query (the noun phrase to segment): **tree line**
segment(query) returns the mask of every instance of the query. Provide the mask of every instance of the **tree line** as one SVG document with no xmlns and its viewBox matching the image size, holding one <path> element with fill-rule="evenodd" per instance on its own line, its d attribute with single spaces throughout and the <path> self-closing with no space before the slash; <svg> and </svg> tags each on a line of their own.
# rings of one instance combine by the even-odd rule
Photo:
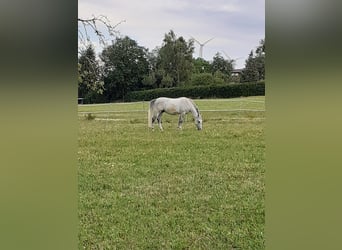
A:
<svg viewBox="0 0 342 250">
<path fill-rule="evenodd" d="M 197 85 L 222 84 L 233 82 L 253 82 L 265 79 L 265 40 L 261 40 L 260 43 L 255 51 L 251 50 L 248 58 L 245 63 L 245 67 L 242 71 L 241 75 L 233 75 L 234 65 L 234 60 L 224 58 L 220 53 L 216 53 L 212 61 L 207 61 L 201 58 L 194 58 L 194 41 L 191 39 L 187 41 L 181 36 L 177 37 L 172 29 L 164 37 L 161 47 L 157 47 L 151 51 L 141 46 L 134 40 L 127 36 L 123 37 L 116 37 L 112 44 L 104 48 L 97 58 L 94 47 L 90 44 L 80 51 L 78 59 L 78 96 L 85 99 L 86 103 L 109 102 L 117 100 L 125 100 L 125 96 L 132 91 L 160 88 L 183 87 Z"/>
</svg>

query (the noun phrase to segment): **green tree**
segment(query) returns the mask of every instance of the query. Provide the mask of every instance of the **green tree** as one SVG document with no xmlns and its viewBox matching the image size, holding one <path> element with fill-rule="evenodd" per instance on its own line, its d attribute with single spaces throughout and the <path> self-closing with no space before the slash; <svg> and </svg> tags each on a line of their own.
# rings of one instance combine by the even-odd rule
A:
<svg viewBox="0 0 342 250">
<path fill-rule="evenodd" d="M 256 67 L 259 74 L 259 80 L 265 79 L 265 41 L 263 38 L 260 42 L 260 43 L 256 50 L 255 54 L 256 54 L 255 58 L 256 62 Z"/>
<path fill-rule="evenodd" d="M 85 98 L 86 102 L 91 102 L 97 95 L 101 95 L 104 90 L 104 85 L 100 68 L 98 61 L 96 59 L 95 49 L 92 45 L 88 45 L 84 50 L 81 50 L 80 55 L 78 59 L 78 96 L 84 98 Z"/>
<path fill-rule="evenodd" d="M 210 63 L 202 58 L 198 57 L 199 58 L 193 59 L 193 73 L 197 74 L 202 73 L 210 73 L 212 72 L 211 65 Z"/>
<path fill-rule="evenodd" d="M 216 84 L 223 84 L 228 82 L 230 78 L 229 77 L 227 74 L 225 74 L 218 70 L 218 71 L 215 72 L 213 76 L 213 83 Z"/>
<path fill-rule="evenodd" d="M 257 81 L 265 79 L 265 39 L 261 40 L 259 45 L 255 51 L 255 52 L 252 50 L 249 55 L 248 59 L 247 59 L 245 64 L 245 68 L 242 73 L 241 78 L 241 82 L 250 82 Z"/>
<path fill-rule="evenodd" d="M 148 53 L 146 54 L 149 67 L 149 71 L 148 75 L 145 76 L 142 82 L 145 88 L 156 88 L 160 86 L 163 74 L 159 73 L 158 72 L 157 66 L 159 54 L 159 48 L 157 47 L 150 52 L 146 52 Z"/>
<path fill-rule="evenodd" d="M 192 71 L 193 64 L 192 63 L 193 58 L 192 56 L 194 49 L 194 45 L 192 40 L 186 42 L 182 36 L 177 38 L 174 32 L 171 30 L 169 33 L 165 34 L 162 47 L 159 50 L 159 54 L 157 60 L 157 64 L 156 71 L 158 74 L 162 74 L 162 78 L 167 78 L 165 81 L 161 80 L 161 84 L 165 86 L 165 83 L 171 87 L 178 86 L 182 85 L 189 81 Z"/>
<path fill-rule="evenodd" d="M 224 59 L 222 55 L 219 53 L 215 53 L 217 54 L 213 57 L 213 61 L 211 65 L 212 73 L 213 74 L 219 75 L 223 78 L 225 82 L 228 82 L 230 78 L 231 73 L 233 69 L 233 61 Z"/>
<path fill-rule="evenodd" d="M 241 82 L 251 82 L 258 81 L 259 79 L 259 73 L 257 69 L 256 59 L 255 59 L 253 51 L 251 51 L 246 61 L 244 70 L 242 71 Z"/>
<path fill-rule="evenodd" d="M 149 71 L 149 66 L 146 54 L 148 50 L 143 47 L 138 45 L 137 42 L 126 36 L 123 38 L 117 38 L 112 45 L 105 48 L 102 52 L 100 56 L 104 64 L 104 73 L 105 93 L 107 101 L 110 101 L 118 99 L 124 100 L 125 95 L 130 91 L 139 89 L 143 87 L 143 80 Z"/>
</svg>

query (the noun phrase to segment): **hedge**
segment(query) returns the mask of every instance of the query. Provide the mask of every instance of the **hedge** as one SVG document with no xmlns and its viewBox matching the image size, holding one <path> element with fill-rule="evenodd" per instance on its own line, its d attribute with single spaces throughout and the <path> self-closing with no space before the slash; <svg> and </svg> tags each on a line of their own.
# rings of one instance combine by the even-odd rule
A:
<svg viewBox="0 0 342 250">
<path fill-rule="evenodd" d="M 235 83 L 223 85 L 216 85 L 196 86 L 186 87 L 164 88 L 155 89 L 140 91 L 134 91 L 127 94 L 124 101 L 146 101 L 154 99 L 162 96 L 174 98 L 184 96 L 191 98 L 197 99 L 206 98 L 231 98 L 235 97 L 258 96 L 265 95 L 265 83 L 263 80 L 262 82 L 250 83 Z"/>
</svg>

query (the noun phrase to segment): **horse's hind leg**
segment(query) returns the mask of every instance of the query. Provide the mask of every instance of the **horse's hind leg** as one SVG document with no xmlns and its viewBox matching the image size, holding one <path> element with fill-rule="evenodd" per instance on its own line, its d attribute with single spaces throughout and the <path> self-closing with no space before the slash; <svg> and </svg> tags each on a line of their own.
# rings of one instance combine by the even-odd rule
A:
<svg viewBox="0 0 342 250">
<path fill-rule="evenodd" d="M 163 113 L 164 112 L 160 112 L 157 117 L 158 124 L 161 131 L 163 131 L 162 122 L 161 117 Z"/>
<path fill-rule="evenodd" d="M 154 125 L 156 118 L 154 115 L 152 118 L 152 129 L 154 129 Z"/>
<path fill-rule="evenodd" d="M 179 115 L 178 128 L 181 129 L 182 129 L 182 125 L 184 120 L 184 114 L 183 113 Z"/>
</svg>

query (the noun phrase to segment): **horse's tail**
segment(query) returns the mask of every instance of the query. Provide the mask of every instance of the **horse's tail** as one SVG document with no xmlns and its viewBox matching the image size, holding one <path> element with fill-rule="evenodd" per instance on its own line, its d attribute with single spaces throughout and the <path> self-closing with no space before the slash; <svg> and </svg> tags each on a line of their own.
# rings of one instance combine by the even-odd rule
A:
<svg viewBox="0 0 342 250">
<path fill-rule="evenodd" d="M 155 100 L 154 98 L 150 103 L 149 105 L 148 114 L 148 127 L 151 128 L 152 128 L 152 113 L 151 115 L 153 107 Z"/>
<path fill-rule="evenodd" d="M 151 128 L 152 126 L 152 120 L 151 113 L 151 109 L 149 106 L 148 113 L 148 127 Z"/>
</svg>

